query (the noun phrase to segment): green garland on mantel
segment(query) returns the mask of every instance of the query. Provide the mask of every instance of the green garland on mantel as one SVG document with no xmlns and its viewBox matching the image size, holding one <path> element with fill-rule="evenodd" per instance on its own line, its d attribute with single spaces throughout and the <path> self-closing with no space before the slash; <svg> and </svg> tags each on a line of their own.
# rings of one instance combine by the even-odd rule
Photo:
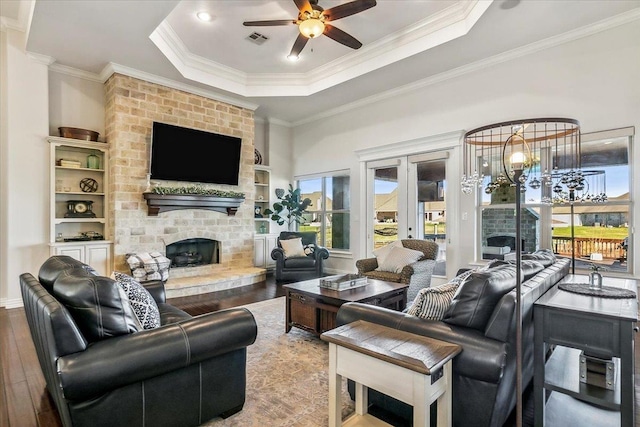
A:
<svg viewBox="0 0 640 427">
<path fill-rule="evenodd" d="M 151 189 L 151 193 L 163 195 L 196 195 L 211 196 L 223 198 L 244 198 L 245 194 L 241 192 L 229 191 L 207 188 L 195 185 L 194 186 L 170 187 L 156 186 Z"/>
</svg>

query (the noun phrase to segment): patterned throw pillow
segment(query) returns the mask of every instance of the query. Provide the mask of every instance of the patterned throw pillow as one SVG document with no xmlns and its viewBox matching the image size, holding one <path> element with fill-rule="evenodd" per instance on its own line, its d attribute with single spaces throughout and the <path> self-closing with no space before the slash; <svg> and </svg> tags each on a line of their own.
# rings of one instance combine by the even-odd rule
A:
<svg viewBox="0 0 640 427">
<path fill-rule="evenodd" d="M 316 246 L 316 245 L 312 243 L 313 244 L 304 245 L 303 247 L 304 253 L 308 256 L 314 254 Z"/>
<path fill-rule="evenodd" d="M 292 238 L 294 239 L 280 240 L 280 244 L 284 252 L 285 258 L 298 257 L 305 257 L 306 255 L 302 243 L 301 238 Z"/>
<path fill-rule="evenodd" d="M 413 304 L 407 312 L 410 315 L 416 316 L 424 319 L 437 320 L 442 320 L 444 314 L 450 306 L 453 297 L 460 283 L 453 283 L 449 282 L 439 286 L 425 288 L 421 289 L 415 299 Z"/>
<path fill-rule="evenodd" d="M 136 316 L 142 325 L 144 329 L 153 329 L 161 326 L 159 310 L 157 304 L 149 292 L 140 283 L 130 276 L 119 272 L 114 272 L 114 277 L 116 281 L 125 292 L 129 298 L 132 308 Z"/>
<path fill-rule="evenodd" d="M 396 273 L 400 273 L 404 267 L 417 261 L 424 256 L 423 252 L 401 247 L 394 247 L 382 261 L 378 266 L 377 271 L 383 271 Z"/>
</svg>

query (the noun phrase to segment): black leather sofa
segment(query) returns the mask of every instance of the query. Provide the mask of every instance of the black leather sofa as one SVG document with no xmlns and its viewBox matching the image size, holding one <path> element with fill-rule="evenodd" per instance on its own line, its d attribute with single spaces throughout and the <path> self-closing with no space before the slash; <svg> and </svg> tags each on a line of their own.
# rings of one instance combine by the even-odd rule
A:
<svg viewBox="0 0 640 427">
<path fill-rule="evenodd" d="M 197 426 L 217 416 L 227 417 L 241 410 L 245 401 L 246 377 L 246 347 L 255 341 L 257 328 L 253 315 L 246 309 L 231 309 L 194 317 L 166 303 L 163 281 L 144 283 L 157 303 L 161 321 L 161 327 L 117 335 L 112 331 L 128 327 L 127 313 L 122 304 L 121 294 L 113 280 L 91 274 L 86 265 L 67 256 L 55 256 L 48 259 L 40 269 L 38 279 L 26 272 L 20 276 L 22 296 L 31 334 L 46 382 L 46 386 L 54 401 L 64 426 Z M 99 316 L 99 325 L 91 325 L 87 320 Z M 96 340 L 94 332 L 102 338 Z"/>
<path fill-rule="evenodd" d="M 275 275 L 276 281 L 295 280 L 301 280 L 320 277 L 323 277 L 323 261 L 329 257 L 329 252 L 326 248 L 316 245 L 316 232 L 291 232 L 285 231 L 280 233 L 277 242 L 277 247 L 272 250 L 271 254 L 271 258 L 276 261 Z M 293 239 L 301 237 L 302 245 L 313 245 L 314 250 L 306 256 L 287 258 L 280 242 L 283 240 Z"/>
<path fill-rule="evenodd" d="M 356 303 L 343 304 L 337 315 L 337 324 L 342 325 L 358 320 L 363 320 L 461 345 L 463 350 L 453 361 L 453 425 L 459 427 L 501 427 L 515 406 L 516 400 L 516 315 L 515 267 L 504 261 L 497 261 L 499 265 L 486 271 L 475 272 L 462 284 L 443 320 L 439 321 L 424 319 L 379 307 Z M 524 387 L 531 381 L 533 374 L 533 303 L 544 293 L 568 273 L 570 259 L 556 259 L 550 251 L 541 252 L 523 256 L 523 269 L 525 273 L 522 285 L 523 327 L 523 381 Z M 410 406 L 370 389 L 368 402 L 406 419 L 410 419 L 412 415 Z M 467 291 L 464 295 L 461 290 L 466 284 Z M 350 382 L 350 392 L 353 398 L 353 386 Z M 537 262 L 525 261 L 524 257 Z M 468 304 L 475 299 L 475 304 Z"/>
</svg>

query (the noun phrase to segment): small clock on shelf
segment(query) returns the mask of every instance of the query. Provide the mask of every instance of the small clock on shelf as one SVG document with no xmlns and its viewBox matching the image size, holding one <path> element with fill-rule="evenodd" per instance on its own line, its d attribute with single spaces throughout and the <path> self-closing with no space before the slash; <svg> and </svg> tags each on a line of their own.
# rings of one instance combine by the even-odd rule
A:
<svg viewBox="0 0 640 427">
<path fill-rule="evenodd" d="M 93 201 L 79 200 L 68 200 L 67 203 L 67 211 L 65 214 L 65 218 L 95 218 L 96 216 L 92 209 Z"/>
</svg>

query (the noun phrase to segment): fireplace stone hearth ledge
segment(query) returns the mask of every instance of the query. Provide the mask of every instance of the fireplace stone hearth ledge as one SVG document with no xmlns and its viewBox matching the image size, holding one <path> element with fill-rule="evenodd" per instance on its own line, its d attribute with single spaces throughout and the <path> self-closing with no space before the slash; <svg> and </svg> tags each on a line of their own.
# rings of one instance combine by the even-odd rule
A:
<svg viewBox="0 0 640 427">
<path fill-rule="evenodd" d="M 165 285 L 166 297 L 171 298 L 189 296 L 225 290 L 231 289 L 254 284 L 266 280 L 266 272 L 265 268 L 249 267 L 220 268 L 205 266 L 195 267 L 172 268 L 169 274 L 169 278 Z"/>
</svg>

